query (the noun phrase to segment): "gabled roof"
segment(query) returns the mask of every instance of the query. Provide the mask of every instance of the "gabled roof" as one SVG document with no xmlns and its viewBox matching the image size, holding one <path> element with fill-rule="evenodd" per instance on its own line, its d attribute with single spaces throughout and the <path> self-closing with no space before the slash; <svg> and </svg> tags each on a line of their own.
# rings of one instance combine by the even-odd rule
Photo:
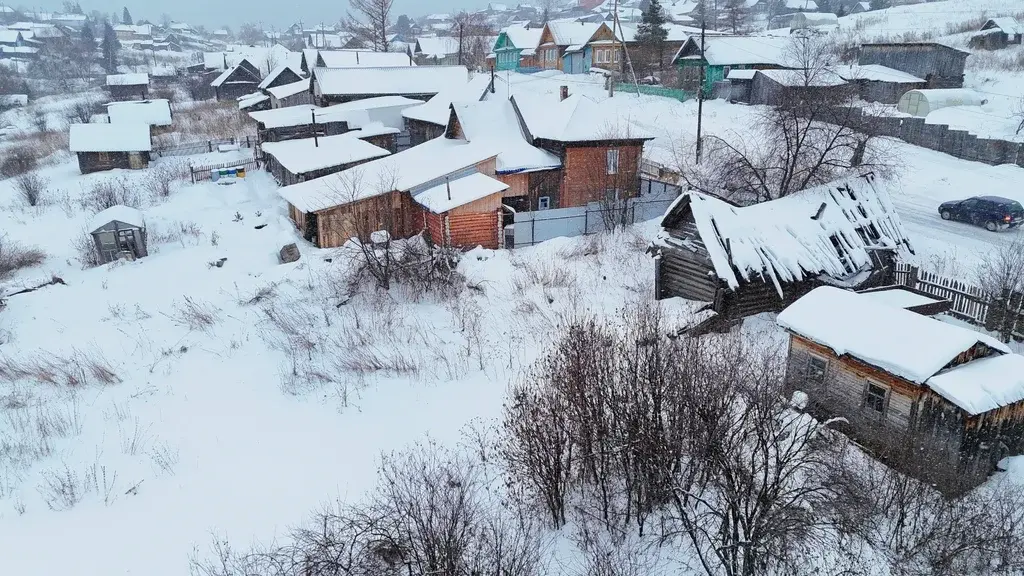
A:
<svg viewBox="0 0 1024 576">
<path fill-rule="evenodd" d="M 273 70 L 261 81 L 257 87 L 262 90 L 267 88 L 283 74 L 287 71 L 289 71 L 297 77 L 301 78 L 302 74 L 287 64 L 283 64 L 278 66 Z"/>
<path fill-rule="evenodd" d="M 147 124 L 71 124 L 69 138 L 69 148 L 71 152 L 136 152 L 151 151 L 150 128 Z"/>
<path fill-rule="evenodd" d="M 416 39 L 414 53 L 426 57 L 440 59 L 459 52 L 459 39 L 452 37 L 423 37 Z"/>
<path fill-rule="evenodd" d="M 389 155 L 389 151 L 347 134 L 313 138 L 288 140 L 280 142 L 267 142 L 262 145 L 263 152 L 275 158 L 285 169 L 294 174 L 303 174 L 332 167 L 340 166 L 382 157 Z"/>
<path fill-rule="evenodd" d="M 462 66 L 432 66 L 426 67 L 331 68 L 315 68 L 313 72 L 314 87 L 318 94 L 329 95 L 410 95 L 436 94 L 454 84 L 466 84 L 468 77 L 468 70 Z"/>
<path fill-rule="evenodd" d="M 169 102 L 165 99 L 155 99 L 153 100 L 122 102 L 114 102 L 107 105 L 107 114 L 111 124 L 144 124 L 152 126 L 169 126 L 173 123 Z"/>
<path fill-rule="evenodd" d="M 816 288 L 780 313 L 777 320 L 781 326 L 794 333 L 831 349 L 838 355 L 849 355 L 912 382 L 923 384 L 956 359 L 958 355 L 969 350 L 979 343 L 1006 354 L 1010 350 L 999 341 L 973 330 L 946 323 L 917 313 L 883 304 L 850 291 L 835 287 L 825 286 Z"/>
<path fill-rule="evenodd" d="M 299 81 L 282 85 L 267 89 L 271 96 L 280 99 L 289 97 L 309 90 L 310 84 L 310 78 L 305 78 Z"/>
<path fill-rule="evenodd" d="M 554 42 L 557 46 L 579 46 L 587 44 L 602 27 L 605 23 L 577 22 L 550 22 L 546 25 Z"/>
<path fill-rule="evenodd" d="M 1022 24 L 1012 17 L 1008 16 L 1005 17 L 991 18 L 982 26 L 981 30 L 998 29 L 1007 34 L 1014 35 L 1019 35 L 1024 34 L 1024 24 Z"/>
<path fill-rule="evenodd" d="M 765 76 L 781 86 L 794 87 L 806 86 L 813 87 L 832 87 L 844 85 L 846 81 L 836 71 L 826 68 L 818 70 L 791 70 L 785 69 L 757 70 L 756 74 Z"/>
<path fill-rule="evenodd" d="M 416 66 L 405 52 L 374 52 L 366 50 L 338 50 L 332 51 L 320 50 L 318 55 L 326 68 L 334 68 L 371 67 L 375 68 Z M 319 65 L 314 64 L 313 69 Z"/>
<path fill-rule="evenodd" d="M 236 65 L 231 66 L 225 70 L 216 78 L 210 83 L 211 86 L 218 87 L 222 85 L 230 78 L 237 73 L 240 74 L 245 74 L 254 83 L 259 82 L 259 78 L 251 72 L 252 71 L 243 64 L 254 65 L 244 59 Z"/>
<path fill-rule="evenodd" d="M 466 103 L 453 103 L 452 108 L 466 139 L 472 143 L 482 143 L 499 151 L 496 160 L 496 172 L 501 173 L 510 173 L 557 168 L 562 165 L 558 156 L 530 144 L 522 133 L 515 110 L 510 101 L 501 99 Z"/>
<path fill-rule="evenodd" d="M 268 129 L 312 124 L 314 113 L 317 123 L 346 122 L 353 124 L 352 119 L 361 119 L 354 114 L 364 111 L 385 108 L 403 108 L 417 105 L 419 101 L 414 100 L 400 96 L 386 96 L 352 101 L 321 108 L 310 104 L 306 104 L 250 113 L 250 117 Z"/>
<path fill-rule="evenodd" d="M 517 48 L 521 50 L 535 50 L 539 44 L 543 31 L 542 27 L 527 28 L 523 26 L 510 26 L 503 31 L 510 42 Z"/>
<path fill-rule="evenodd" d="M 496 156 L 497 152 L 462 140 L 452 140 L 440 137 L 390 156 L 378 159 L 334 174 L 282 188 L 278 191 L 282 197 L 302 212 L 317 212 L 394 191 L 408 191 L 418 186 L 429 185 L 438 180 Z"/>
<path fill-rule="evenodd" d="M 779 294 L 783 295 L 782 285 L 819 276 L 839 280 L 852 277 L 872 265 L 871 250 L 910 250 L 910 243 L 885 186 L 876 182 L 872 175 L 850 178 L 798 192 L 782 198 L 744 207 L 737 207 L 717 198 L 695 192 L 684 193 L 668 210 L 661 226 L 674 229 L 687 214 L 691 216 L 717 275 L 732 289 L 737 289 L 741 283 L 759 281 L 772 283 Z M 664 232 L 660 239 L 670 244 L 685 244 L 688 240 L 677 241 Z"/>
<path fill-rule="evenodd" d="M 508 189 L 509 185 L 482 173 L 477 172 L 441 183 L 420 192 L 413 197 L 415 201 L 435 214 L 440 214 L 498 193 Z"/>
<path fill-rule="evenodd" d="M 882 65 L 878 64 L 853 64 L 851 65 L 841 65 L 835 67 L 836 72 L 843 78 L 849 81 L 863 80 L 868 81 L 876 81 L 894 83 L 925 83 L 926 81 L 911 74 Z"/>
<path fill-rule="evenodd" d="M 145 86 L 149 84 L 149 75 L 145 73 L 132 73 L 128 74 L 124 74 L 106 75 L 106 86 Z"/>
<path fill-rule="evenodd" d="M 560 102 L 557 95 L 539 95 L 516 94 L 511 97 L 519 117 L 527 129 L 527 140 L 542 139 L 560 142 L 586 142 L 640 140 L 647 140 L 655 138 L 627 118 L 622 117 L 609 101 L 599 103 L 584 96 L 575 94 Z"/>
<path fill-rule="evenodd" d="M 0 29 L 0 43 L 16 43 L 24 39 L 24 37 L 20 31 L 11 29 Z"/>
<path fill-rule="evenodd" d="M 91 217 L 89 223 L 89 231 L 94 232 L 104 227 L 112 222 L 119 222 L 139 228 L 145 228 L 145 220 L 142 212 L 137 209 L 122 205 L 116 205 L 105 209 Z"/>
<path fill-rule="evenodd" d="M 428 122 L 440 126 L 446 126 L 449 118 L 451 104 L 458 102 L 473 102 L 480 101 L 484 96 L 490 84 L 490 77 L 486 74 L 477 74 L 467 82 L 462 84 L 454 83 L 429 99 L 426 103 L 403 110 L 403 117 L 414 120 Z"/>
<path fill-rule="evenodd" d="M 770 65 L 785 66 L 784 52 L 791 39 L 782 37 L 722 36 L 705 36 L 705 42 L 704 58 L 709 65 L 718 66 L 751 65 Z M 691 54 L 700 55 L 700 41 L 691 36 L 680 48 L 673 59 L 673 63 L 683 57 L 682 54 Z"/>
</svg>

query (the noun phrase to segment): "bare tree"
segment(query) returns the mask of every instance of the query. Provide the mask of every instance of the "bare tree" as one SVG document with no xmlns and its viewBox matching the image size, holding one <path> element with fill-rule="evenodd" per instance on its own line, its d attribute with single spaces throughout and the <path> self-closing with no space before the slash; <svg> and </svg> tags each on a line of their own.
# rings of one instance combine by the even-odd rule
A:
<svg viewBox="0 0 1024 576">
<path fill-rule="evenodd" d="M 1018 125 L 1015 132 L 1016 134 L 1020 134 L 1024 129 L 1024 96 L 1023 98 L 1018 99 L 1014 106 L 1012 113 L 1014 119 L 1018 121 Z"/>
<path fill-rule="evenodd" d="M 724 25 L 734 34 L 738 34 L 747 31 L 748 23 L 750 19 L 749 9 L 745 0 L 725 0 L 722 18 Z"/>
<path fill-rule="evenodd" d="M 989 299 L 990 305 L 987 321 L 989 329 L 998 332 L 1003 342 L 1009 342 L 1014 331 L 1018 315 L 1024 307 L 1024 241 L 1015 236 L 1013 240 L 1001 242 L 997 248 L 985 251 L 976 269 L 975 276 L 975 283 Z M 1001 223 L 994 223 L 996 230 Z M 944 220 L 949 215 L 943 215 Z"/>
<path fill-rule="evenodd" d="M 388 31 L 391 26 L 391 13 L 393 0 L 350 0 L 350 7 L 356 14 L 349 13 L 344 22 L 346 28 L 375 52 L 385 52 L 389 50 Z"/>
<path fill-rule="evenodd" d="M 461 11 L 453 17 L 452 24 L 449 32 L 452 37 L 458 39 L 458 64 L 472 67 L 483 64 L 483 58 L 477 63 L 473 57 L 474 54 L 479 53 L 479 45 L 474 50 L 474 43 L 479 44 L 480 37 L 490 36 L 490 30 L 482 14 L 474 12 Z"/>
</svg>

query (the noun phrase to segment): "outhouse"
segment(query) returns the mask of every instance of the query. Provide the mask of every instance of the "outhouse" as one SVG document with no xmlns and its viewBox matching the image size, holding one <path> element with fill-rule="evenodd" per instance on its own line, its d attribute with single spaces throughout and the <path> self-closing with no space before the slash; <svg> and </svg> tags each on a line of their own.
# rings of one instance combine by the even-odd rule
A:
<svg viewBox="0 0 1024 576">
<path fill-rule="evenodd" d="M 106 209 L 98 213 L 91 219 L 89 228 L 95 244 L 101 263 L 108 263 L 122 258 L 130 260 L 147 256 L 146 237 L 146 229 L 143 215 L 139 210 L 122 205 L 118 205 Z"/>
</svg>

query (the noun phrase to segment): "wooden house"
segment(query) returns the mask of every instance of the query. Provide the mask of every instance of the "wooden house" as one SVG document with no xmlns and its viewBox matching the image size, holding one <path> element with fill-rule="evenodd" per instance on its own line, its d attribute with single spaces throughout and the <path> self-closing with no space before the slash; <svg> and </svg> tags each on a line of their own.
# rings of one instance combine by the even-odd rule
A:
<svg viewBox="0 0 1024 576">
<path fill-rule="evenodd" d="M 862 100 L 870 102 L 878 102 L 886 104 L 896 104 L 904 94 L 912 90 L 926 89 L 927 81 L 908 73 L 877 64 L 861 65 L 839 66 L 835 67 L 837 74 L 851 84 L 856 87 L 858 97 Z"/>
<path fill-rule="evenodd" d="M 416 38 L 412 52 L 417 65 L 437 65 L 452 66 L 460 64 L 460 43 L 458 38 L 446 36 L 437 36 L 435 37 L 424 37 Z M 462 41 L 467 51 L 470 44 L 471 38 L 467 37 Z"/>
<path fill-rule="evenodd" d="M 578 22 L 549 22 L 543 28 L 538 49 L 538 65 L 543 69 L 555 69 L 570 73 L 584 73 L 589 71 L 589 66 L 584 68 L 588 43 L 599 38 L 610 43 L 608 47 L 601 47 L 602 51 L 610 47 L 617 47 L 618 43 L 608 26 L 604 23 Z M 609 52 L 609 56 L 617 63 L 618 55 Z"/>
<path fill-rule="evenodd" d="M 399 96 L 386 96 L 354 101 L 322 108 L 311 105 L 299 105 L 251 113 L 251 117 L 257 122 L 257 134 L 260 142 L 269 142 L 311 137 L 315 134 L 322 136 L 342 134 L 352 130 L 363 129 L 366 138 L 402 133 L 404 126 L 403 110 L 419 105 L 419 101 Z"/>
<path fill-rule="evenodd" d="M 680 297 L 704 302 L 723 319 L 730 320 L 770 311 L 778 311 L 812 289 L 824 283 L 859 288 L 894 284 L 895 259 L 899 251 L 909 251 L 911 246 L 885 186 L 869 174 L 820 186 L 756 205 L 737 207 L 723 200 L 695 192 L 685 193 L 669 208 L 661 224 L 663 229 L 652 248 L 656 258 L 656 298 Z"/>
<path fill-rule="evenodd" d="M 107 104 L 107 116 L 111 124 L 143 124 L 149 126 L 151 135 L 155 135 L 169 131 L 173 123 L 173 117 L 169 101 L 165 99 L 151 99 L 153 100 L 136 101 L 114 102 Z"/>
<path fill-rule="evenodd" d="M 273 109 L 283 108 L 300 105 L 312 105 L 312 95 L 310 91 L 310 81 L 307 77 L 296 82 L 267 89 L 270 99 L 270 108 Z"/>
<path fill-rule="evenodd" d="M 441 136 L 445 133 L 450 116 L 450 108 L 453 102 L 473 102 L 482 100 L 487 92 L 492 89 L 490 77 L 484 74 L 477 74 L 466 83 L 452 85 L 420 105 L 404 109 L 402 113 L 405 120 L 405 129 L 410 137 L 410 145 L 415 146 Z"/>
<path fill-rule="evenodd" d="M 970 48 L 994 50 L 1005 48 L 1010 45 L 1020 45 L 1024 36 L 1024 25 L 1011 16 L 988 19 L 978 32 L 969 41 Z"/>
<path fill-rule="evenodd" d="M 281 188 L 279 193 L 289 204 L 289 214 L 305 238 L 319 247 L 339 247 L 353 237 L 368 242 L 371 234 L 383 231 L 393 238 L 407 238 L 425 231 L 436 244 L 470 248 L 479 244 L 496 249 L 500 243 L 501 193 L 507 185 L 494 179 L 495 153 L 489 149 L 460 139 L 438 138 L 422 145 L 324 177 Z"/>
<path fill-rule="evenodd" d="M 538 188 L 536 202 L 530 209 L 537 210 L 586 206 L 594 202 L 619 202 L 639 195 L 640 181 L 640 163 L 644 145 L 652 136 L 619 115 L 609 101 L 599 103 L 580 95 L 569 95 L 567 87 L 563 86 L 559 97 L 539 97 L 522 94 L 512 96 L 511 100 L 525 138 L 529 145 L 550 152 L 561 164 L 560 178 L 554 181 L 549 177 L 538 176 L 535 184 Z"/>
<path fill-rule="evenodd" d="M 415 66 L 413 56 L 405 52 L 377 52 L 361 49 L 349 49 L 345 50 L 318 50 L 315 67 L 340 68 L 382 68 Z"/>
<path fill-rule="evenodd" d="M 90 219 L 89 230 L 93 240 L 100 263 L 107 263 L 122 259 L 134 260 L 148 255 L 147 248 L 147 234 L 145 221 L 141 212 L 137 209 L 121 205 L 116 205 L 99 212 Z"/>
<path fill-rule="evenodd" d="M 500 32 L 492 50 L 495 55 L 495 69 L 499 71 L 526 71 L 540 68 L 538 57 L 538 49 L 543 31 L 542 27 L 531 28 L 528 24 L 524 26 L 510 26 Z"/>
<path fill-rule="evenodd" d="M 288 140 L 280 142 L 268 142 L 261 145 L 266 170 L 272 174 L 282 186 L 286 186 L 326 176 L 390 154 L 387 150 L 349 134 Z"/>
<path fill-rule="evenodd" d="M 925 80 L 929 89 L 948 88 L 963 88 L 965 64 L 969 52 L 938 43 L 926 42 L 909 42 L 907 43 L 883 43 L 863 44 L 859 50 L 858 62 L 860 65 L 877 64 L 904 72 Z"/>
<path fill-rule="evenodd" d="M 704 41 L 705 47 L 702 54 L 699 37 L 688 37 L 671 61 L 679 70 L 679 87 L 685 90 L 694 91 L 701 87 L 706 95 L 712 95 L 715 83 L 724 80 L 731 70 L 757 70 L 786 68 L 784 54 L 789 38 L 764 37 L 729 36 L 718 36 L 706 37 Z M 703 85 L 700 81 L 703 67 Z"/>
<path fill-rule="evenodd" d="M 141 123 L 134 124 L 72 124 L 70 128 L 69 141 L 69 150 L 77 155 L 82 174 L 113 169 L 143 169 L 148 167 L 152 146 L 149 126 Z"/>
<path fill-rule="evenodd" d="M 147 99 L 150 80 L 148 74 L 144 73 L 133 73 L 129 74 L 121 74 L 107 75 L 105 81 L 106 89 L 112 100 L 142 100 Z"/>
<path fill-rule="evenodd" d="M 778 324 L 790 333 L 786 383 L 789 390 L 803 392 L 807 410 L 822 419 L 838 417 L 836 427 L 852 436 L 894 466 L 953 495 L 981 483 L 1003 458 L 1024 453 L 1024 358 L 999 341 L 978 332 L 929 317 L 840 288 L 827 286 L 814 289 L 778 314 Z"/>
<path fill-rule="evenodd" d="M 301 81 L 303 78 L 298 72 L 292 69 L 288 64 L 279 66 L 270 72 L 257 86 L 258 90 L 269 95 L 269 89 Z"/>
<path fill-rule="evenodd" d="M 400 96 L 425 101 L 449 87 L 464 85 L 468 80 L 468 70 L 463 66 L 434 66 L 428 67 L 405 66 L 401 67 L 315 68 L 312 77 L 312 91 L 315 104 L 322 106 L 384 96 Z"/>
<path fill-rule="evenodd" d="M 216 101 L 229 101 L 236 100 L 240 97 L 256 92 L 261 80 L 259 68 L 247 59 L 242 59 L 238 64 L 228 67 L 210 83 L 214 90 Z"/>
<path fill-rule="evenodd" d="M 831 97 L 839 101 L 856 88 L 849 85 L 841 76 L 831 69 L 824 69 L 815 71 L 775 69 L 771 70 L 756 70 L 751 83 L 749 103 L 754 104 L 779 106 L 808 101 L 819 101 Z"/>
<path fill-rule="evenodd" d="M 670 23 L 665 25 L 667 36 L 661 47 L 662 52 L 660 56 L 656 53 L 647 53 L 640 55 L 641 46 L 636 42 L 637 24 L 620 24 L 621 30 L 621 37 L 623 48 L 630 50 L 634 63 L 640 56 L 651 62 L 660 61 L 666 66 L 672 62 L 673 57 L 690 37 L 695 35 L 699 38 L 700 29 Z M 713 31 L 706 31 L 706 35 L 720 35 L 720 33 Z"/>
</svg>

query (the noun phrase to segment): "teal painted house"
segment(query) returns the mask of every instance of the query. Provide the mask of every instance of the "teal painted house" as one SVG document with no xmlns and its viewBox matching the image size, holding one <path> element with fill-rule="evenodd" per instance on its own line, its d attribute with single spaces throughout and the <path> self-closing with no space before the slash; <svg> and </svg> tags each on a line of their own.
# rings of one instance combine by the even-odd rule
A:
<svg viewBox="0 0 1024 576">
<path fill-rule="evenodd" d="M 495 60 L 495 69 L 499 71 L 509 70 L 516 71 L 523 69 L 537 67 L 537 48 L 544 28 L 529 28 L 521 26 L 510 26 L 500 33 L 495 43 L 493 51 Z"/>
<path fill-rule="evenodd" d="M 773 69 L 786 68 L 784 53 L 789 42 L 789 38 L 736 36 L 714 36 L 705 38 L 705 51 L 701 51 L 699 37 L 690 37 L 680 48 L 672 60 L 679 70 L 680 88 L 687 91 L 696 91 L 701 83 L 701 68 L 704 67 L 704 81 L 701 87 L 706 95 L 712 94 L 714 83 L 725 79 L 730 70 L 755 69 Z"/>
</svg>

